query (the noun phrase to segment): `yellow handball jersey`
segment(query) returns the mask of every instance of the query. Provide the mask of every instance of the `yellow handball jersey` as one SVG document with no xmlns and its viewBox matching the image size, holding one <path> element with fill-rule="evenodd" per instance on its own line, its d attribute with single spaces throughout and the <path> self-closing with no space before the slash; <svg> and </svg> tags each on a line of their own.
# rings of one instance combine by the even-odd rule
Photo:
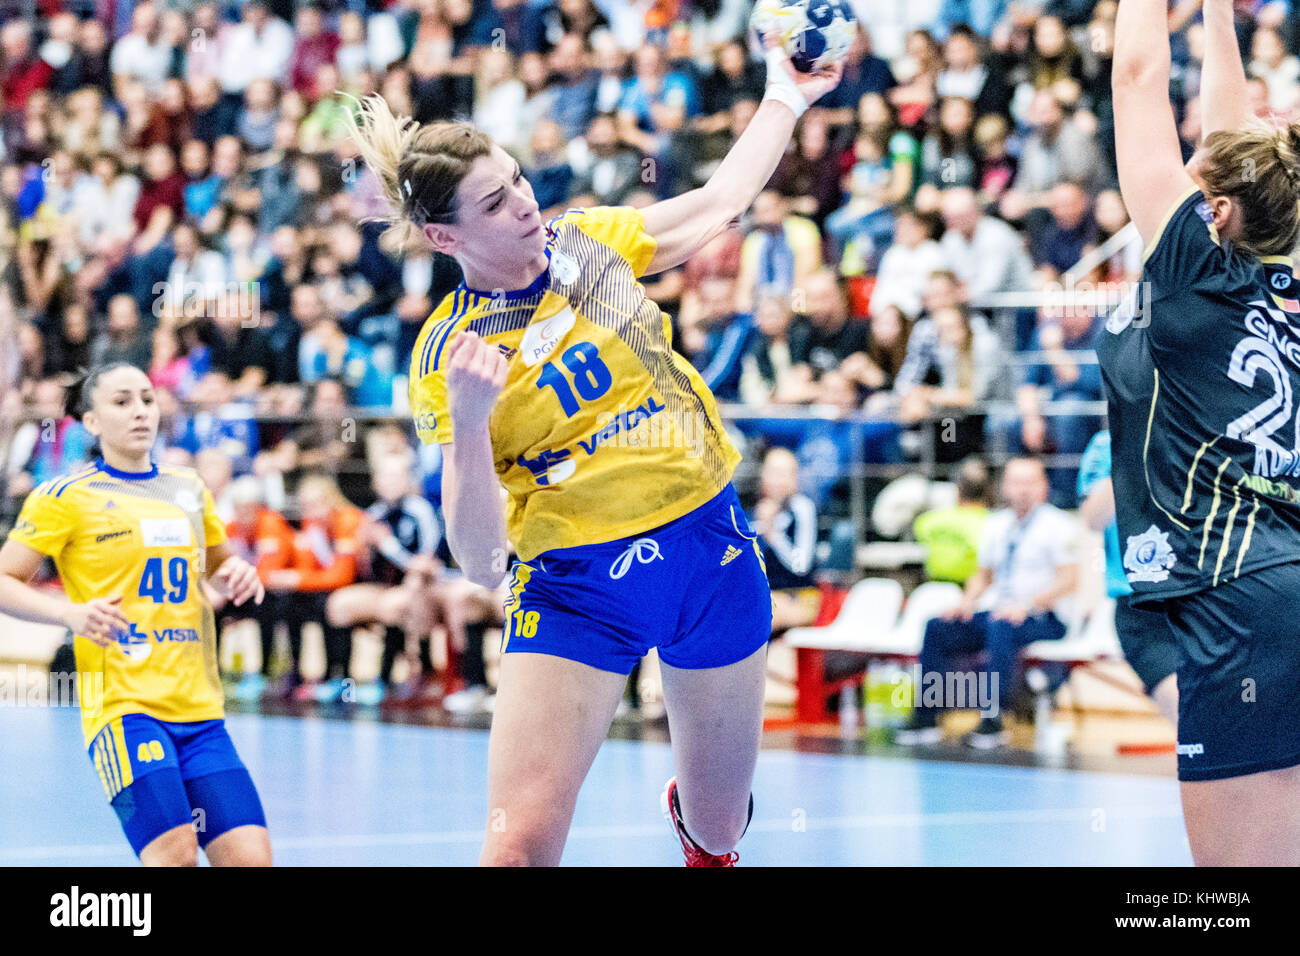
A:
<svg viewBox="0 0 1300 956">
<path fill-rule="evenodd" d="M 527 289 L 493 293 L 460 287 L 443 301 L 424 325 L 412 354 L 410 398 L 418 434 L 425 444 L 450 442 L 453 438 L 445 375 L 449 345 L 467 329 L 501 350 L 508 360 L 508 378 L 489 423 L 496 470 L 509 495 L 507 510 L 508 535 L 521 561 L 549 550 L 604 542 L 646 531 L 692 511 L 722 491 L 741 458 L 724 432 L 713 397 L 696 370 L 671 348 L 671 323 L 638 282 L 656 250 L 640 212 L 630 207 L 571 210 L 547 224 L 549 268 Z"/>
<path fill-rule="evenodd" d="M 121 608 L 131 627 L 104 649 L 79 634 L 75 640 L 76 663 L 81 683 L 82 721 L 87 745 L 108 722 L 129 713 L 143 713 L 168 722 L 190 722 L 222 718 L 223 700 L 217 665 L 214 614 L 200 587 L 207 548 L 224 542 L 225 532 L 210 494 L 193 470 L 158 466 L 145 473 L 122 472 L 100 461 L 82 470 L 39 486 L 27 498 L 10 538 L 54 559 L 68 599 L 77 603 L 122 595 Z"/>
</svg>

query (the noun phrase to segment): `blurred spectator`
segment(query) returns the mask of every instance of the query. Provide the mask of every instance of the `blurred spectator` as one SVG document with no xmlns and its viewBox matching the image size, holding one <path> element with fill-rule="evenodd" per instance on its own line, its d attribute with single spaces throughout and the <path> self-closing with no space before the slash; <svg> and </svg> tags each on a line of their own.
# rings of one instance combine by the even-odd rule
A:
<svg viewBox="0 0 1300 956">
<path fill-rule="evenodd" d="M 378 703 L 380 695 L 394 696 L 393 667 L 399 657 L 418 644 L 418 668 L 411 676 L 411 687 L 405 696 L 420 695 L 435 677 L 429 646 L 429 632 L 416 612 L 425 592 L 434 590 L 438 581 L 438 566 L 434 559 L 441 537 L 441 527 L 430 503 L 411 491 L 412 480 L 409 462 L 400 458 L 387 458 L 377 462 L 372 481 L 377 500 L 367 511 L 360 537 L 366 559 L 361 581 L 333 592 L 325 608 L 330 625 L 347 628 L 373 623 L 382 624 L 385 631 L 378 686 L 361 685 L 356 689 L 357 703 Z"/>
<path fill-rule="evenodd" d="M 807 305 L 792 325 L 789 334 L 789 349 L 792 366 L 789 377 L 778 395 L 778 400 L 786 402 L 816 402 L 820 400 L 819 381 L 825 373 L 840 369 L 852 356 L 864 356 L 870 345 L 869 326 L 864 322 L 850 321 L 843 291 L 833 271 L 823 269 L 812 274 L 803 288 Z"/>
<path fill-rule="evenodd" d="M 587 54 L 581 34 L 570 33 L 563 36 L 552 51 L 549 64 L 555 91 L 550 117 L 559 124 L 565 141 L 571 141 L 582 135 L 594 115 L 597 91 L 597 78 L 587 61 Z"/>
<path fill-rule="evenodd" d="M 1035 266 L 1048 268 L 1057 274 L 1065 273 L 1080 261 L 1085 249 L 1096 244 L 1098 227 L 1090 209 L 1088 194 L 1076 183 L 1063 183 L 1053 188 L 1050 199 L 1051 221 L 1038 237 L 1033 247 L 1033 259 Z"/>
<path fill-rule="evenodd" d="M 831 111 L 830 122 L 837 125 L 849 123 L 862 98 L 868 95 L 885 95 L 897 85 L 897 81 L 887 61 L 873 54 L 871 37 L 863 22 L 859 21 L 853 44 L 844 62 L 842 79 L 839 85 L 816 102 L 817 106 Z"/>
<path fill-rule="evenodd" d="M 326 29 L 320 8 L 314 5 L 304 5 L 297 10 L 294 26 L 295 39 L 289 67 L 289 86 L 300 93 L 310 93 L 313 89 L 318 69 L 322 64 L 334 63 L 340 44 L 338 35 Z"/>
<path fill-rule="evenodd" d="M 1036 459 L 1020 458 L 1009 461 L 1002 476 L 1002 494 L 1008 506 L 988 517 L 979 551 L 979 571 L 968 581 L 962 603 L 952 612 L 927 624 L 919 662 L 922 674 L 948 674 L 960 666 L 957 658 L 987 651 L 990 700 L 977 729 L 965 739 L 968 744 L 982 750 L 1003 745 L 1007 741 L 1001 715 L 1009 709 L 1014 694 L 1019 649 L 1038 640 L 1058 640 L 1065 635 L 1069 599 L 1077 587 L 1076 527 L 1072 518 L 1046 502 L 1048 486 L 1044 469 Z M 939 741 L 940 735 L 937 720 L 942 708 L 929 705 L 918 693 L 912 717 L 895 739 L 900 745 Z M 952 687 L 950 679 L 939 683 Z"/>
<path fill-rule="evenodd" d="M 938 227 L 937 218 L 906 208 L 899 213 L 895 226 L 895 240 L 881 259 L 871 299 L 872 314 L 894 305 L 907 315 L 916 316 L 921 312 L 923 295 L 930 276 L 945 266 L 943 252 L 935 237 Z"/>
<path fill-rule="evenodd" d="M 529 160 L 527 176 L 544 220 L 562 212 L 567 205 L 573 181 L 573 171 L 566 159 L 563 136 L 560 126 L 551 120 L 541 120 L 534 126 L 529 145 Z"/>
<path fill-rule="evenodd" d="M 81 463 L 88 460 L 94 441 L 93 436 L 67 410 L 67 389 L 58 379 L 48 378 L 36 382 L 26 422 L 20 426 L 10 442 L 6 461 L 7 475 L 7 492 L 11 498 L 22 498 L 37 486 L 53 478 L 70 473 Z"/>
<path fill-rule="evenodd" d="M 1260 27 L 1254 31 L 1251 41 L 1251 56 L 1248 66 L 1249 73 L 1254 77 L 1264 80 L 1268 85 L 1270 107 L 1279 114 L 1288 115 L 1296 105 L 1297 89 L 1300 84 L 1300 58 L 1288 52 L 1277 30 L 1267 27 Z"/>
<path fill-rule="evenodd" d="M 789 296 L 795 288 L 805 285 L 809 276 L 821 266 L 821 240 L 816 225 L 806 218 L 790 214 L 788 201 L 775 191 L 765 190 L 756 199 L 752 207 L 752 226 L 742 245 L 737 304 L 738 311 L 749 311 L 756 296 L 767 291 Z"/>
<path fill-rule="evenodd" d="M 1103 322 L 1090 305 L 1073 304 L 1063 309 L 1058 317 L 1044 311 L 1030 349 L 1041 353 L 1044 361 L 1027 368 L 1025 383 L 1018 392 L 1017 402 L 1021 416 L 1019 446 L 1032 454 L 1080 455 L 1100 425 L 1097 415 L 1079 414 L 1042 414 L 1044 402 L 1099 402 L 1103 400 L 1100 371 L 1092 349 Z M 1053 468 L 1049 470 L 1053 500 L 1063 504 L 1074 501 L 1077 468 Z"/>
<path fill-rule="evenodd" d="M 991 481 L 987 466 L 978 458 L 971 457 L 960 462 L 956 474 L 956 502 L 955 506 L 927 511 L 916 518 L 913 527 L 915 539 L 926 549 L 925 570 L 928 580 L 946 581 L 964 585 L 978 570 L 978 554 L 988 513 Z"/>
<path fill-rule="evenodd" d="M 741 401 L 750 405 L 763 405 L 780 400 L 777 395 L 789 391 L 792 365 L 790 356 L 789 333 L 792 317 L 788 301 L 783 295 L 768 292 L 759 295 L 756 306 L 755 323 L 760 335 L 752 340 L 749 352 L 743 358 L 739 393 Z"/>
<path fill-rule="evenodd" d="M 195 456 L 203 449 L 218 449 L 230 459 L 234 474 L 247 473 L 259 448 L 258 430 L 251 405 L 238 400 L 230 379 L 221 371 L 212 371 L 202 376 L 190 394 L 194 411 L 178 420 L 179 428 L 171 443 Z"/>
<path fill-rule="evenodd" d="M 773 634 L 779 634 L 790 628 L 810 624 L 815 618 L 821 601 L 814 574 L 818 526 L 817 510 L 813 501 L 799 491 L 799 466 L 796 456 L 786 448 L 772 448 L 764 457 L 760 476 L 759 497 L 754 511 L 753 528 L 758 537 L 773 597 Z"/>
<path fill-rule="evenodd" d="M 908 33 L 905 43 L 905 57 L 896 64 L 895 74 L 900 84 L 889 91 L 889 99 L 898 110 L 901 124 L 906 127 L 916 126 L 936 100 L 938 77 L 943 68 L 942 49 L 928 30 L 916 29 Z"/>
<path fill-rule="evenodd" d="M 197 384 L 199 373 L 195 368 L 185 343 L 174 321 L 160 322 L 153 336 L 153 361 L 148 375 L 155 389 L 166 390 L 179 400 L 187 400 Z"/>
<path fill-rule="evenodd" d="M 977 184 L 977 153 L 974 134 L 975 113 L 972 100 L 957 96 L 944 96 L 940 102 L 938 127 L 924 139 L 922 146 L 921 183 L 940 189 L 959 188 L 974 188 Z"/>
<path fill-rule="evenodd" d="M 820 227 L 829 215 L 839 207 L 844 196 L 840 183 L 840 152 L 831 141 L 831 130 L 824 110 L 814 108 L 805 113 L 796 129 L 793 146 L 782 158 L 768 186 L 790 200 L 791 212 L 809 218 Z"/>
<path fill-rule="evenodd" d="M 130 32 L 113 43 L 109 62 L 117 94 L 121 98 L 126 79 L 139 80 L 146 90 L 153 92 L 160 90 L 164 79 L 168 76 L 172 62 L 172 52 L 162 35 L 159 17 L 153 2 L 143 2 L 136 5 L 132 13 Z"/>
<path fill-rule="evenodd" d="M 525 85 L 516 78 L 515 61 L 507 49 L 493 49 L 484 52 L 480 59 L 476 81 L 473 122 L 504 149 L 513 154 L 519 153 L 528 143 L 529 134 L 523 109 L 526 96 Z"/>
<path fill-rule="evenodd" d="M 1000 207 L 1003 215 L 1012 220 L 1021 220 L 1030 210 L 1045 208 L 1050 190 L 1063 181 L 1079 182 L 1090 195 L 1107 186 L 1106 164 L 1098 152 L 1094 139 L 1076 122 L 1067 116 L 1056 94 L 1051 89 L 1040 89 L 1033 94 L 1027 118 L 1031 131 L 1021 147 L 1018 171 L 1010 191 L 1004 196 Z"/>
<path fill-rule="evenodd" d="M 1019 167 L 1018 158 L 1010 154 L 1008 147 L 1009 131 L 1006 119 L 999 114 L 989 114 L 980 117 L 975 126 L 974 133 L 978 161 L 977 182 L 979 203 L 987 207 L 995 205 L 1005 193 L 1016 176 Z"/>
<path fill-rule="evenodd" d="M 46 88 L 53 74 L 53 69 L 39 54 L 33 45 L 32 25 L 24 21 L 12 20 L 0 30 L 0 50 L 3 54 L 3 69 L 0 73 L 0 92 L 3 102 L 6 139 L 20 121 L 29 99 L 36 91 Z"/>
<path fill-rule="evenodd" d="M 243 5 L 241 21 L 225 31 L 222 42 L 219 77 L 223 93 L 228 97 L 241 97 L 255 79 L 269 79 L 281 84 L 287 79 L 294 50 L 294 31 L 289 24 L 271 14 L 264 0 L 249 0 Z"/>
<path fill-rule="evenodd" d="M 78 302 L 70 302 L 52 319 L 58 323 L 56 328 L 47 332 L 44 337 L 44 346 L 47 359 L 45 370 L 50 375 L 68 374 L 90 367 L 90 356 L 91 346 L 90 327 L 85 306 Z"/>
<path fill-rule="evenodd" d="M 744 359 L 759 334 L 752 316 L 734 312 L 734 282 L 724 278 L 712 278 L 704 281 L 700 286 L 693 314 L 682 316 L 684 346 L 708 388 L 722 402 L 738 401 Z"/>
<path fill-rule="evenodd" d="M 257 479 L 250 475 L 233 481 L 228 494 L 230 515 L 225 517 L 227 537 L 231 549 L 256 567 L 259 577 L 268 590 L 261 605 L 249 602 L 238 608 L 213 602 L 221 630 L 234 620 L 250 617 L 257 622 L 260 634 L 261 662 L 258 673 L 235 675 L 241 679 L 232 693 L 237 700 L 256 701 L 268 688 L 269 683 L 274 676 L 276 624 L 282 620 L 288 621 L 295 613 L 291 605 L 297 599 L 290 593 L 270 590 L 268 581 L 272 572 L 283 569 L 289 565 L 294 549 L 294 531 L 282 515 L 266 506 L 262 489 Z M 286 677 L 279 691 L 283 694 L 299 685 L 294 672 Z M 290 623 L 289 633 L 291 642 L 295 631 Z M 207 454 L 200 456 L 199 461 L 207 460 Z M 297 634 L 300 648 L 301 630 Z"/>
<path fill-rule="evenodd" d="M 326 603 L 331 593 L 356 582 L 363 513 L 344 498 L 334 481 L 322 474 L 307 475 L 297 492 L 302 528 L 294 535 L 292 551 L 284 567 L 266 572 L 266 589 L 290 598 L 279 605 L 289 632 L 292 667 L 287 683 L 296 689 L 296 698 L 335 701 L 343 699 L 350 673 L 352 642 L 351 629 L 333 626 L 326 617 Z M 300 669 L 303 624 L 318 622 L 324 631 L 326 667 L 323 683 L 304 686 Z"/>
<path fill-rule="evenodd" d="M 94 341 L 91 351 L 91 365 L 122 361 L 143 369 L 149 369 L 152 364 L 152 345 L 149 333 L 142 328 L 139 309 L 134 298 L 126 294 L 118 294 L 109 301 L 107 319 L 104 333 Z"/>
<path fill-rule="evenodd" d="M 748 57 L 744 45 L 734 38 L 716 51 L 713 69 L 704 77 L 700 87 L 702 123 L 719 127 L 726 124 L 731 110 L 737 102 L 744 100 L 762 100 L 766 80 L 762 66 Z"/>
<path fill-rule="evenodd" d="M 253 311 L 254 305 L 242 291 L 223 287 L 212 300 L 211 317 L 198 319 L 199 333 L 209 350 L 208 365 L 211 370 L 224 374 L 233 384 L 235 394 L 244 397 L 252 395 L 269 380 L 268 369 L 273 359 L 267 338 L 257 326 L 257 318 Z"/>
<path fill-rule="evenodd" d="M 939 73 L 936 83 L 936 93 L 940 98 L 955 97 L 971 102 L 974 115 L 981 115 L 1004 112 L 1010 104 L 1011 94 L 999 72 L 991 70 L 982 60 L 979 40 L 974 30 L 964 23 L 956 23 L 949 34 L 944 44 L 944 69 Z"/>
<path fill-rule="evenodd" d="M 955 461 L 978 450 L 983 442 L 984 416 L 977 406 L 988 398 L 998 372 L 996 360 L 998 349 L 996 337 L 986 331 L 981 333 L 965 306 L 954 304 L 932 311 L 929 320 L 933 328 L 933 340 L 921 361 L 913 362 L 911 346 L 904 366 L 913 365 L 907 372 L 919 378 L 905 378 L 901 373 L 895 380 L 894 392 L 899 404 L 899 418 L 906 424 L 918 423 L 939 415 L 946 416 L 935 436 L 934 458 L 938 461 Z M 914 332 L 912 342 L 921 338 Z"/>
<path fill-rule="evenodd" d="M 574 205 L 622 205 L 632 191 L 640 186 L 641 160 L 638 154 L 620 141 L 615 120 L 609 115 L 597 115 L 592 121 L 585 134 L 586 157 L 584 169 L 574 177 L 571 188 Z"/>
<path fill-rule="evenodd" d="M 349 500 L 364 501 L 369 495 L 364 448 L 355 420 L 347 416 L 348 408 L 346 387 L 336 379 L 325 378 L 316 383 L 312 390 L 307 414 L 296 428 L 269 451 L 262 453 L 255 464 L 255 474 L 282 476 L 291 490 L 308 470 L 324 470 L 337 476 Z"/>
<path fill-rule="evenodd" d="M 669 71 L 665 53 L 659 47 L 643 46 L 634 53 L 634 73 L 625 85 L 619 108 L 620 137 L 658 163 L 654 182 L 656 196 L 664 199 L 681 191 L 677 184 L 688 174 L 688 164 L 678 148 L 678 134 L 699 110 L 698 93 L 689 75 Z"/>
<path fill-rule="evenodd" d="M 949 268 L 958 275 L 965 284 L 971 298 L 991 293 L 1029 289 L 1032 266 L 1021 236 L 1004 221 L 981 213 L 973 190 L 958 187 L 943 192 L 942 207 L 946 228 L 941 241 L 941 246 Z"/>
<path fill-rule="evenodd" d="M 852 240 L 857 244 L 856 257 L 871 269 L 892 241 L 894 224 L 890 186 L 891 178 L 886 142 L 876 132 L 865 132 L 856 139 L 854 150 L 855 163 L 843 180 L 848 199 L 840 208 L 827 216 L 825 223 L 826 233 L 833 242 L 833 259 L 840 260 L 845 246 Z"/>
</svg>

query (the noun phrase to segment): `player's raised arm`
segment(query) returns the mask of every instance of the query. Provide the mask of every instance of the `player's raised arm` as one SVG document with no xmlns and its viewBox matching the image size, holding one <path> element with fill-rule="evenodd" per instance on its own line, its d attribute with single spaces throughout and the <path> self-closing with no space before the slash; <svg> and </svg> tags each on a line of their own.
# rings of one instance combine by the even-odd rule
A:
<svg viewBox="0 0 1300 956">
<path fill-rule="evenodd" d="M 767 85 L 764 99 L 748 126 L 704 186 L 652 205 L 644 211 L 645 229 L 658 246 L 645 274 L 653 274 L 679 265 L 708 243 L 747 209 L 773 174 L 787 146 L 797 120 L 807 106 L 838 85 L 842 72 L 842 63 L 814 74 L 798 73 L 778 45 L 767 46 Z"/>
<path fill-rule="evenodd" d="M 1205 0 L 1203 8 L 1205 47 L 1200 98 L 1202 114 L 1202 140 L 1217 130 L 1235 130 L 1244 127 L 1253 117 L 1248 104 L 1246 78 L 1234 24 L 1234 0 Z"/>
<path fill-rule="evenodd" d="M 1169 95 L 1170 59 L 1165 0 L 1121 0 L 1115 30 L 1116 36 L 1112 73 L 1117 161 L 1122 198 L 1144 242 L 1148 244 L 1158 235 L 1160 225 L 1177 199 L 1193 187 L 1194 183 L 1185 171 Z"/>
</svg>

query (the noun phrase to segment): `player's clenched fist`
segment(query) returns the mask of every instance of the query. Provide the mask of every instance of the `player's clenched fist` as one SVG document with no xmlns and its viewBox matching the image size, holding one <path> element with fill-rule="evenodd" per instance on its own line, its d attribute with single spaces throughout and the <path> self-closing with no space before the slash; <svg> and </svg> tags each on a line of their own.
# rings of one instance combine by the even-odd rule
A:
<svg viewBox="0 0 1300 956">
<path fill-rule="evenodd" d="M 507 376 L 507 363 L 499 348 L 486 342 L 473 332 L 465 332 L 452 343 L 449 350 L 449 359 L 446 376 L 450 411 L 454 429 L 476 430 L 487 426 L 498 396 L 505 384 Z"/>
</svg>

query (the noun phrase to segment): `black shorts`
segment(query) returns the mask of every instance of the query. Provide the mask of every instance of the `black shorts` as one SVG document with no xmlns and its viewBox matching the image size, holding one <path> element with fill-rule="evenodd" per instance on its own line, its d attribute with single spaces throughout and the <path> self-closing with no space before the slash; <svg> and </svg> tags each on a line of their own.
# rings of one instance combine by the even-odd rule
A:
<svg viewBox="0 0 1300 956">
<path fill-rule="evenodd" d="M 1179 667 L 1178 777 L 1182 782 L 1223 779 L 1300 765 L 1300 562 L 1272 566 L 1198 593 L 1165 601 L 1170 629 L 1179 641 L 1183 657 Z"/>
<path fill-rule="evenodd" d="M 1115 623 L 1117 635 L 1126 660 L 1140 678 L 1148 696 L 1166 678 L 1177 671 L 1181 655 L 1177 638 L 1171 630 L 1164 610 L 1140 610 L 1131 605 L 1131 594 L 1116 598 Z"/>
</svg>

